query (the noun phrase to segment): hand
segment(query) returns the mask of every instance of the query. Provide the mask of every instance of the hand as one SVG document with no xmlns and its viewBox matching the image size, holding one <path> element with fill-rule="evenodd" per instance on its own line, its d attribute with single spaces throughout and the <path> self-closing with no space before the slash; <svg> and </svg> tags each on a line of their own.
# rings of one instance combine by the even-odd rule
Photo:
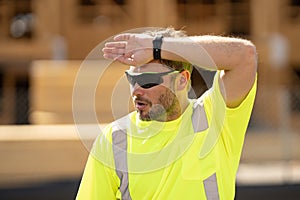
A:
<svg viewBox="0 0 300 200">
<path fill-rule="evenodd" d="M 114 37 L 114 41 L 112 42 L 107 42 L 102 50 L 103 52 L 103 57 L 107 59 L 111 59 L 116 60 L 124 64 L 134 66 L 139 66 L 144 64 L 147 63 L 153 59 L 153 47 L 152 43 L 153 37 L 150 36 L 145 34 L 131 34 L 127 33 L 125 34 L 121 34 Z"/>
</svg>

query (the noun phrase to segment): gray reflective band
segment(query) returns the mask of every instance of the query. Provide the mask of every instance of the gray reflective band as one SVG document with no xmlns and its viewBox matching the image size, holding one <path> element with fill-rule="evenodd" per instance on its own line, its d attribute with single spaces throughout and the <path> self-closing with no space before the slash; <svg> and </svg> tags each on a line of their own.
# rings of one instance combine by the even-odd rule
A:
<svg viewBox="0 0 300 200">
<path fill-rule="evenodd" d="M 193 128 L 195 133 L 203 131 L 207 129 L 208 128 L 208 124 L 206 115 L 205 111 L 204 106 L 202 103 L 196 102 L 193 107 L 192 122 Z"/>
<path fill-rule="evenodd" d="M 206 195 L 207 200 L 219 200 L 219 195 L 217 182 L 216 173 L 212 175 L 211 176 L 204 180 L 204 182 L 203 182 Z"/>
<path fill-rule="evenodd" d="M 129 190 L 128 169 L 127 160 L 127 137 L 126 130 L 117 130 L 112 133 L 113 152 L 114 156 L 115 166 L 116 172 L 120 180 L 120 185 L 119 189 L 122 195 L 122 200 L 131 200 L 131 198 Z"/>
</svg>

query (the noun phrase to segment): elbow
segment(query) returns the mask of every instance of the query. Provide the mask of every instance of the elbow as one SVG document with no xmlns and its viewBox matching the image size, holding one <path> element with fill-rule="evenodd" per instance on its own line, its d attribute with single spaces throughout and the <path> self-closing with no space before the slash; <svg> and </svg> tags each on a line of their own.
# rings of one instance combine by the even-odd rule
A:
<svg viewBox="0 0 300 200">
<path fill-rule="evenodd" d="M 252 42 L 248 41 L 247 42 L 246 46 L 245 44 L 244 58 L 247 64 L 246 64 L 250 69 L 252 71 L 255 73 L 257 72 L 257 61 L 258 59 L 257 54 L 256 47 Z"/>
</svg>

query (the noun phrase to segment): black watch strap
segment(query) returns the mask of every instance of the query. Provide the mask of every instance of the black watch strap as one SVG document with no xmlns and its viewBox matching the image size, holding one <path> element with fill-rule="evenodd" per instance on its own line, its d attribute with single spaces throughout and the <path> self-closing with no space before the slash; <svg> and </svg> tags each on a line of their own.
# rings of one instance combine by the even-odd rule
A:
<svg viewBox="0 0 300 200">
<path fill-rule="evenodd" d="M 161 49 L 163 36 L 161 35 L 157 36 L 156 36 L 153 41 L 153 56 L 154 60 L 158 60 L 161 59 Z"/>
</svg>

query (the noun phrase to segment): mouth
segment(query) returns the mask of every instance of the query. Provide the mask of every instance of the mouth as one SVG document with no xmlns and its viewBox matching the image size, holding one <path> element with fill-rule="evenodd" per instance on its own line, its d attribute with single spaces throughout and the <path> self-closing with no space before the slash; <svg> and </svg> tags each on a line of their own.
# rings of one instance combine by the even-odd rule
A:
<svg viewBox="0 0 300 200">
<path fill-rule="evenodd" d="M 137 110 L 144 110 L 148 107 L 148 103 L 144 101 L 138 100 L 135 101 L 135 106 Z"/>
</svg>

